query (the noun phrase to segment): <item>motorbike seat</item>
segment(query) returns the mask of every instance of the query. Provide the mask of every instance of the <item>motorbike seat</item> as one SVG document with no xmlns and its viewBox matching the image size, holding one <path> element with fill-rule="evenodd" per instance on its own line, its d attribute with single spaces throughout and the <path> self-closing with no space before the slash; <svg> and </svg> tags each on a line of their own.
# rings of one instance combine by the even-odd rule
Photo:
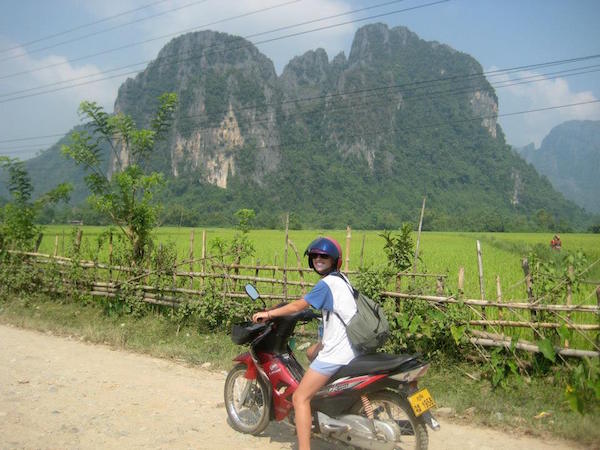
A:
<svg viewBox="0 0 600 450">
<path fill-rule="evenodd" d="M 373 354 L 359 355 L 343 367 L 333 374 L 329 381 L 332 381 L 344 377 L 348 377 L 369 374 L 377 374 L 395 372 L 399 371 L 402 365 L 412 366 L 411 362 L 418 360 L 418 355 L 405 354 L 399 355 L 380 353 Z"/>
</svg>

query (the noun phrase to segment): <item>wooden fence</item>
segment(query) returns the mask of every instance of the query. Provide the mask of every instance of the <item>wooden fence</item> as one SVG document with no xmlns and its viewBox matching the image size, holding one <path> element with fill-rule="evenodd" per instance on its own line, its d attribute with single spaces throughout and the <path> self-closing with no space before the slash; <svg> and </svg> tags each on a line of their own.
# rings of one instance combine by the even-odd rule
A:
<svg viewBox="0 0 600 450">
<path fill-rule="evenodd" d="M 538 340 L 542 329 L 569 330 L 582 348 L 573 348 L 573 343 L 565 339 L 554 349 L 558 355 L 600 357 L 599 335 L 600 329 L 600 282 L 582 281 L 583 285 L 591 285 L 593 290 L 588 297 L 596 296 L 596 304 L 573 304 L 571 286 L 566 286 L 568 295 L 565 304 L 550 304 L 547 298 L 535 298 L 527 259 L 522 264 L 528 299 L 507 301 L 503 299 L 500 277 L 496 276 L 496 299 L 486 300 L 483 282 L 483 265 L 479 241 L 477 241 L 478 270 L 480 293 L 480 299 L 464 298 L 464 268 L 459 268 L 455 294 L 449 295 L 447 274 L 416 273 L 418 244 L 415 253 L 415 264 L 410 272 L 397 273 L 388 285 L 394 289 L 382 292 L 381 296 L 401 302 L 422 301 L 443 312 L 448 305 L 457 305 L 470 313 L 469 328 L 469 340 L 476 346 L 510 348 L 513 343 L 512 334 L 521 338 L 514 344 L 517 349 L 534 352 L 540 351 L 535 343 L 524 339 L 518 330 L 527 330 L 533 341 Z M 236 299 L 244 297 L 243 285 L 249 282 L 257 285 L 264 299 L 278 302 L 298 298 L 312 287 L 316 279 L 312 269 L 303 267 L 301 256 L 286 232 L 283 265 L 240 264 L 239 259 L 229 265 L 207 253 L 206 232 L 202 232 L 202 249 L 200 258 L 194 258 L 194 232 L 191 231 L 188 258 L 175 264 L 169 271 L 170 285 L 164 283 L 165 272 L 159 273 L 148 268 L 143 269 L 114 265 L 112 235 L 109 240 L 108 263 L 71 259 L 58 255 L 58 235 L 55 240 L 53 255 L 21 252 L 34 265 L 54 264 L 65 267 L 62 283 L 71 284 L 66 267 L 77 267 L 89 272 L 85 282 L 75 287 L 93 296 L 117 297 L 125 285 L 134 290 L 145 303 L 175 307 L 186 301 L 202 301 L 208 280 L 220 280 L 221 295 L 235 308 Z M 357 272 L 349 268 L 351 229 L 347 227 L 344 272 L 353 277 Z M 72 246 L 78 250 L 82 240 L 82 231 L 78 230 Z M 418 292 L 413 289 L 417 279 L 426 281 Z M 160 274 L 164 282 L 152 284 L 151 279 L 157 279 Z M 364 239 L 360 254 L 360 265 L 363 265 Z M 292 252 L 295 256 L 295 264 L 290 264 L 289 257 Z"/>
</svg>

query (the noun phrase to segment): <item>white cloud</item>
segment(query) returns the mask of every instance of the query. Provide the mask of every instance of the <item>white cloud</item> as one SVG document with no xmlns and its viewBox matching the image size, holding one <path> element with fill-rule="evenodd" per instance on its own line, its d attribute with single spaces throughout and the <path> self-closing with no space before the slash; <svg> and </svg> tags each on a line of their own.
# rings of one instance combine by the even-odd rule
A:
<svg viewBox="0 0 600 450">
<path fill-rule="evenodd" d="M 27 73 L 2 79 L 0 94 L 0 140 L 5 140 L 67 132 L 70 128 L 79 123 L 77 109 L 81 100 L 92 100 L 98 102 L 108 111 L 112 111 L 118 87 L 124 77 L 93 82 L 105 76 L 100 74 L 101 69 L 92 64 L 76 66 L 67 62 L 67 57 L 54 55 L 37 58 L 33 54 L 0 63 L 0 77 L 23 72 Z M 31 156 L 39 150 L 48 147 L 52 139 L 36 141 L 28 141 L 11 144 L 5 143 L 0 144 L 0 154 L 7 154 L 24 158 Z M 46 66 L 55 66 L 39 71 L 34 70 Z M 66 89 L 61 89 L 74 84 L 79 85 Z M 40 148 L 31 148 L 36 144 L 40 144 Z M 9 47 L 5 41 L 1 47 Z M 14 97 L 23 97 L 11 101 Z M 38 89 L 37 86 L 47 86 Z"/>
<path fill-rule="evenodd" d="M 499 99 L 499 115 L 515 112 L 532 110 L 593 101 L 598 100 L 591 91 L 574 92 L 566 78 L 551 78 L 538 73 L 528 71 L 509 76 L 505 75 L 491 78 L 492 84 L 501 81 L 509 84 L 502 88 L 497 85 L 496 89 Z M 568 120 L 600 120 L 600 103 L 567 107 L 504 117 L 500 117 L 499 121 L 506 135 L 508 143 L 519 148 L 532 142 L 538 147 L 543 139 L 553 127 Z M 517 79 L 533 81 L 528 83 L 518 84 Z"/>
</svg>

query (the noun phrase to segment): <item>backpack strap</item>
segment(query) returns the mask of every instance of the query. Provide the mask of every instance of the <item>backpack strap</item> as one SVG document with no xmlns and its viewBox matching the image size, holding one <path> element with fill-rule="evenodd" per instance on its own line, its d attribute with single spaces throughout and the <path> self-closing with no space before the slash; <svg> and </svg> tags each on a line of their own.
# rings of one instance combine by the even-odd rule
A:
<svg viewBox="0 0 600 450">
<path fill-rule="evenodd" d="M 356 299 L 358 295 L 358 291 L 353 287 L 347 277 L 338 271 L 334 272 L 333 272 L 329 274 L 340 278 L 345 281 L 345 282 L 349 288 L 354 298 Z"/>
<path fill-rule="evenodd" d="M 340 278 L 345 281 L 345 282 L 350 290 L 355 301 L 358 295 L 358 291 L 356 291 L 350 283 L 348 279 L 342 273 L 338 271 L 334 271 L 336 272 L 332 272 L 328 275 L 332 275 Z M 347 328 L 347 325 L 341 317 L 336 311 L 332 311 L 338 318 L 341 321 L 345 328 Z M 329 318 L 329 313 L 328 316 Z"/>
</svg>

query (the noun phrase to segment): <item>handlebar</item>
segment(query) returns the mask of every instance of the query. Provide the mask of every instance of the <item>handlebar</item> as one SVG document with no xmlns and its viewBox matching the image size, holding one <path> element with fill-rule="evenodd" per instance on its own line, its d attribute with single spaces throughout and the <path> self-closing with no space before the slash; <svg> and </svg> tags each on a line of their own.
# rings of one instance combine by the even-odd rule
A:
<svg viewBox="0 0 600 450">
<path fill-rule="evenodd" d="M 307 309 L 307 310 L 302 311 L 299 313 L 297 313 L 299 317 L 298 318 L 299 321 L 305 321 L 307 322 L 322 317 L 318 313 L 311 309 Z"/>
</svg>

